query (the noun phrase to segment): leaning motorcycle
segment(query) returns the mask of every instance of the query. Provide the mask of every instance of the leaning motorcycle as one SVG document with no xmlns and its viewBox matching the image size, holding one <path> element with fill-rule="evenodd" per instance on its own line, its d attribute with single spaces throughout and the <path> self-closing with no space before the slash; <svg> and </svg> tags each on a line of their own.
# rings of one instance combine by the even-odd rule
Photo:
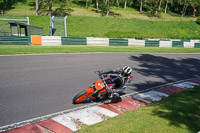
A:
<svg viewBox="0 0 200 133">
<path fill-rule="evenodd" d="M 114 87 L 115 85 L 114 83 L 110 84 L 108 84 L 107 85 L 106 80 L 112 77 L 108 77 L 110 76 L 106 74 L 101 74 L 101 71 L 97 71 L 94 73 L 98 74 L 98 75 L 100 79 L 94 82 L 92 86 L 88 88 L 83 91 L 82 91 L 75 95 L 72 101 L 75 104 L 81 103 L 85 101 L 92 100 L 100 100 L 108 98 L 110 98 Z M 130 76 L 128 80 L 129 80 L 129 83 L 132 79 L 133 81 L 133 76 Z M 123 92 L 125 90 L 126 86 L 125 86 L 119 91 Z"/>
</svg>

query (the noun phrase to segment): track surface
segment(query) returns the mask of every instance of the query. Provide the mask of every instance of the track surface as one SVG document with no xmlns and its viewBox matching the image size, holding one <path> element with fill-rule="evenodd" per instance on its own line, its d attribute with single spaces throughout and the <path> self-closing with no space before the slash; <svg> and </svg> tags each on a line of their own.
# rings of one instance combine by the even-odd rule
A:
<svg viewBox="0 0 200 133">
<path fill-rule="evenodd" d="M 98 78 L 94 71 L 99 70 L 104 70 L 112 68 L 118 68 L 128 65 L 134 68 L 133 76 L 134 74 L 134 80 L 125 92 L 129 93 L 139 90 L 137 89 L 143 90 L 152 87 L 188 78 L 192 78 L 195 76 L 200 76 L 200 54 L 145 54 L 123 53 L 86 53 L 84 54 L 60 54 L 38 55 L 1 56 L 0 57 L 0 127 L 6 125 L 49 114 L 80 106 L 82 106 L 81 104 L 77 105 L 73 105 L 71 101 L 75 94 L 91 85 Z"/>
</svg>

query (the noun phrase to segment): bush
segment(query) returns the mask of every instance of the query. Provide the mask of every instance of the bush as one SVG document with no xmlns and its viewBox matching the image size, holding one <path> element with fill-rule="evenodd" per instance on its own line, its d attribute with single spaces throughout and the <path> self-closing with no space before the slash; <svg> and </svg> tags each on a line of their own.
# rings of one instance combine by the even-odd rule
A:
<svg viewBox="0 0 200 133">
<path fill-rule="evenodd" d="M 200 17 L 198 17 L 196 23 L 199 24 L 200 24 Z"/>
<path fill-rule="evenodd" d="M 61 8 L 57 8 L 53 11 L 53 15 L 56 16 L 71 16 L 71 12 L 74 10 L 70 8 L 60 7 Z"/>
</svg>

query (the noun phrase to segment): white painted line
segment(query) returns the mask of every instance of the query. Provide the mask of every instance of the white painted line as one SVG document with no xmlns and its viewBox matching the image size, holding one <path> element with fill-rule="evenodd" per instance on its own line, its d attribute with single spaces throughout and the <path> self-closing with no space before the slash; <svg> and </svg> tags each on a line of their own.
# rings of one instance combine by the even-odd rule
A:
<svg viewBox="0 0 200 133">
<path fill-rule="evenodd" d="M 89 108 L 78 111 L 75 111 L 75 112 L 62 115 L 52 118 L 55 121 L 69 128 L 73 131 L 76 131 L 80 129 L 80 126 L 82 122 L 88 125 L 94 124 L 100 122 L 104 120 L 104 116 L 110 117 L 114 117 L 119 115 L 109 110 L 102 108 L 98 106 L 92 106 L 94 107 L 89 107 Z M 93 120 L 96 119 L 97 117 L 97 120 Z M 91 122 L 88 122 L 89 121 Z"/>
<path fill-rule="evenodd" d="M 87 125 L 92 125 L 100 122 L 104 120 L 103 117 L 102 117 L 96 113 L 91 110 L 86 108 L 87 109 L 82 109 L 77 111 L 71 112 L 67 114 L 66 115 L 66 116 L 71 118 L 72 119 L 76 121 L 79 121 Z"/>
<path fill-rule="evenodd" d="M 6 56 L 10 56 L 8 57 L 13 56 L 41 56 L 45 55 L 43 56 L 50 55 L 78 55 L 93 54 L 120 54 L 118 53 L 123 54 L 134 54 L 132 53 L 128 52 L 127 53 L 119 52 L 86 52 L 84 53 L 49 53 L 33 54 L 21 54 L 5 55 L 0 55 L 0 57 L 3 56 L 3 57 Z M 149 53 L 147 54 L 158 55 L 199 55 L 200 53 Z M 134 53 L 135 54 L 137 55 L 138 54 L 144 54 L 142 53 Z M 67 46 L 66 44 L 65 46 Z"/>
<path fill-rule="evenodd" d="M 97 113 L 99 113 L 109 117 L 114 117 L 118 115 L 118 114 L 104 108 L 98 106 L 95 106 L 88 108 Z"/>
<path fill-rule="evenodd" d="M 161 97 L 168 97 L 168 95 L 160 92 L 154 91 L 150 91 L 142 93 L 136 95 L 130 96 L 133 98 L 143 101 L 147 103 L 150 103 L 154 101 L 159 101 L 163 98 Z"/>
<path fill-rule="evenodd" d="M 72 118 L 69 117 L 65 115 L 60 115 L 62 116 L 59 116 L 52 118 L 53 120 L 59 123 L 72 130 L 73 131 L 77 131 L 80 127 L 74 122 L 73 122 Z"/>
<path fill-rule="evenodd" d="M 172 85 L 174 86 L 185 89 L 193 88 L 197 85 L 199 85 L 199 84 L 191 82 L 184 82 L 176 84 Z"/>
</svg>

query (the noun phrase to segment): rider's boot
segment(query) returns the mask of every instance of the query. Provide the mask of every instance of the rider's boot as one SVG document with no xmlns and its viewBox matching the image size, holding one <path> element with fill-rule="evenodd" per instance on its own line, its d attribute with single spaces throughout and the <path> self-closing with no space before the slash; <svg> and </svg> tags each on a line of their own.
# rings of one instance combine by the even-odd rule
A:
<svg viewBox="0 0 200 133">
<path fill-rule="evenodd" d="M 116 92 L 112 94 L 111 95 L 110 99 L 107 100 L 103 102 L 104 104 L 115 103 L 120 102 L 122 100 L 119 94 L 120 93 L 116 93 Z"/>
<path fill-rule="evenodd" d="M 110 102 L 115 103 L 120 102 L 122 100 L 119 93 L 114 93 L 112 99 L 111 98 L 112 101 Z"/>
</svg>

